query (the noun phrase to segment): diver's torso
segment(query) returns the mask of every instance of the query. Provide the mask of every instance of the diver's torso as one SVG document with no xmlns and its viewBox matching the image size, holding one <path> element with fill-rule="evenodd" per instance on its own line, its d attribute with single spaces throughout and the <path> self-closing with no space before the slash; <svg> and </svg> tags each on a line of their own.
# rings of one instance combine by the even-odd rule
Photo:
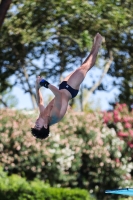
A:
<svg viewBox="0 0 133 200">
<path fill-rule="evenodd" d="M 68 107 L 68 103 L 71 98 L 71 94 L 65 89 L 61 89 L 63 90 L 60 90 L 62 94 L 62 98 L 61 102 L 60 109 L 56 109 L 58 108 L 54 105 L 51 111 L 50 116 L 50 120 L 49 125 L 52 125 L 59 122 L 64 116 L 66 113 Z"/>
</svg>

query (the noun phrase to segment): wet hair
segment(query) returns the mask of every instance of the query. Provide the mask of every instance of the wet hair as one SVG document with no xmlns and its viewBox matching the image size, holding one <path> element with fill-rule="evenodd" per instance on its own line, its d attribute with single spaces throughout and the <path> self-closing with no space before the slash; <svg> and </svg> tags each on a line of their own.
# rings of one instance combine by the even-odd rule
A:
<svg viewBox="0 0 133 200">
<path fill-rule="evenodd" d="M 48 129 L 44 128 L 44 125 L 40 130 L 34 129 L 36 128 L 31 128 L 31 132 L 34 137 L 41 139 L 46 139 L 49 135 L 49 124 L 47 128 Z"/>
</svg>

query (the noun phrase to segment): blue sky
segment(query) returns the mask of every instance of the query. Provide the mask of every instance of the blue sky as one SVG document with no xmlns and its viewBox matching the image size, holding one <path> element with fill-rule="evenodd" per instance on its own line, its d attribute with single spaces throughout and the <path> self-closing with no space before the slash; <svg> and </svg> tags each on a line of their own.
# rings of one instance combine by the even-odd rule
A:
<svg viewBox="0 0 133 200">
<path fill-rule="evenodd" d="M 110 108 L 110 106 L 108 102 L 111 100 L 114 100 L 115 96 L 119 93 L 119 90 L 116 88 L 113 89 L 113 90 L 108 93 L 109 92 L 99 91 L 98 91 L 89 98 L 91 99 L 87 101 L 89 102 L 90 100 L 92 107 L 95 108 L 96 108 L 100 106 L 101 110 L 106 110 Z M 21 88 L 17 86 L 16 85 L 13 89 L 12 94 L 16 96 L 18 100 L 18 105 L 15 107 L 18 109 L 32 109 L 32 105 L 31 101 L 30 96 L 29 94 L 25 94 Z M 101 73 L 102 73 L 101 70 L 100 70 L 95 67 L 88 72 L 88 73 L 83 83 L 87 85 L 87 86 L 91 86 L 92 84 L 92 80 L 98 81 L 96 80 L 98 80 Z M 111 82 L 111 78 L 107 75 L 106 75 L 103 80 L 103 82 L 109 83 Z M 43 95 L 52 95 L 51 91 L 46 90 L 48 89 L 43 89 L 42 91 Z M 53 85 L 57 86 L 57 85 L 51 82 Z M 66 76 L 68 74 L 70 74 L 66 72 Z"/>
</svg>

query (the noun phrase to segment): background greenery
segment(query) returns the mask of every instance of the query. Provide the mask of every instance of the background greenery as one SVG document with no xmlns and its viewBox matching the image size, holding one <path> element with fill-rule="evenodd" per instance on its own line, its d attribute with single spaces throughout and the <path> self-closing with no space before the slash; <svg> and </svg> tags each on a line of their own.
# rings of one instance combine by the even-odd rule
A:
<svg viewBox="0 0 133 200">
<path fill-rule="evenodd" d="M 22 178 L 17 175 L 13 175 L 9 177 L 7 176 L 5 172 L 0 171 L 0 195 L 2 200 L 8 200 L 12 199 L 19 200 L 36 200 L 34 199 L 41 200 L 45 200 L 43 199 L 50 200 L 82 200 L 80 199 L 87 200 L 93 200 L 93 198 L 89 196 L 88 192 L 84 190 L 78 189 L 70 189 L 56 188 L 52 188 L 47 184 L 45 184 L 37 179 L 31 182 L 27 182 L 24 178 Z"/>
<path fill-rule="evenodd" d="M 50 0 L 44 3 L 44 1 L 20 0 L 22 1 L 13 0 L 9 11 L 8 12 L 0 33 L 0 72 L 2 76 L 0 91 L 1 92 L 10 86 L 12 87 L 17 84 L 22 88 L 24 92 L 28 92 L 31 96 L 33 105 L 35 108 L 35 97 L 34 84 L 35 76 L 40 75 L 46 76 L 46 78 L 50 78 L 51 81 L 55 80 L 59 83 L 65 71 L 72 71 L 75 66 L 79 66 L 87 54 L 91 46 L 95 33 L 100 32 L 105 39 L 101 48 L 99 62 L 96 63 L 96 66 L 103 70 L 108 58 L 113 57 L 113 61 L 109 70 L 108 73 L 111 79 L 108 83 L 102 83 L 98 88 L 98 90 L 102 90 L 109 91 L 115 87 L 119 88 L 120 92 L 110 103 L 114 103 L 118 101 L 121 103 L 126 103 L 130 109 L 132 105 L 133 89 L 133 74 L 132 76 L 133 64 L 132 48 L 133 38 L 132 32 L 133 26 L 132 16 L 133 8 L 132 0 L 121 1 L 119 0 L 112 1 L 108 0 L 94 1 L 83 0 L 82 2 L 79 0 L 72 0 L 68 1 L 62 0 Z M 15 80 L 12 84 L 7 81 L 10 76 L 15 75 Z M 40 60 L 41 59 L 43 64 L 40 66 L 35 60 Z M 90 89 L 86 85 L 86 89 Z"/>
<path fill-rule="evenodd" d="M 92 199 L 88 196 L 88 192 L 98 200 L 103 200 L 118 199 L 120 196 L 104 195 L 105 189 L 112 189 L 120 187 L 132 187 L 133 183 L 133 167 L 132 163 L 133 145 L 133 72 L 133 54 L 132 56 L 133 49 L 132 45 L 133 41 L 133 22 L 132 18 L 133 8 L 133 4 L 132 0 L 118 0 L 112 1 L 108 0 L 92 1 L 82 0 L 71 0 L 67 1 L 63 0 L 36 1 L 28 0 L 13 0 L 0 31 L 0 72 L 1 76 L 0 89 L 0 104 L 8 108 L 0 110 L 0 164 L 3 168 L 4 172 L 0 171 L 0 195 L 4 200 L 16 198 L 29 200 L 35 198 L 40 200 L 44 197 L 52 199 Z M 95 67 L 104 72 L 109 60 L 113 60 L 108 71 L 108 82 L 103 82 L 96 90 L 110 92 L 112 89 L 119 88 L 119 94 L 112 100 L 110 100 L 110 104 L 117 105 L 110 111 L 104 112 L 96 111 L 92 111 L 88 105 L 83 106 L 86 98 L 85 94 L 89 94 L 90 88 L 83 84 L 79 96 L 80 107 L 83 112 L 77 112 L 70 110 L 62 121 L 51 128 L 51 134 L 49 138 L 43 141 L 37 140 L 31 136 L 30 129 L 37 115 L 37 110 L 26 112 L 9 109 L 17 104 L 17 99 L 9 94 L 12 88 L 16 85 L 22 88 L 25 93 L 29 93 L 31 97 L 33 108 L 36 108 L 34 84 L 35 76 L 40 75 L 45 76 L 49 81 L 59 83 L 63 78 L 65 73 L 74 70 L 75 66 L 79 66 L 87 55 L 92 44 L 94 36 L 97 32 L 101 33 L 104 39 Z M 64 188 L 78 188 L 86 190 L 69 190 Z M 14 75 L 14 84 L 8 80 Z M 0 6 L 1 12 L 1 6 L 4 1 L 2 0 Z M 4 0 L 10 4 L 10 0 Z M 1 24 L 1 15 L 0 17 L 0 26 Z M 70 103 L 74 105 L 75 101 Z M 117 101 L 122 104 L 116 104 Z"/>
<path fill-rule="evenodd" d="M 133 144 L 132 140 L 133 124 L 133 112 L 129 112 L 126 104 L 118 104 L 114 111 L 102 113 L 100 112 L 77 112 L 70 110 L 61 122 L 51 127 L 51 136 L 46 140 L 37 140 L 33 137 L 32 137 L 29 129 L 36 117 L 36 112 L 29 114 L 25 114 L 21 112 L 8 109 L 4 109 L 0 111 L 1 121 L 0 132 L 1 136 L 0 141 L 1 146 L 0 147 L 1 153 L 0 155 L 1 165 L 9 175 L 15 173 L 27 178 L 29 180 L 33 180 L 34 178 L 38 178 L 55 187 L 66 187 L 87 189 L 90 193 L 94 195 L 99 199 L 104 199 L 105 197 L 104 191 L 107 189 L 111 189 L 121 187 L 132 187 L 133 182 L 132 179 L 133 167 L 132 162 Z"/>
</svg>

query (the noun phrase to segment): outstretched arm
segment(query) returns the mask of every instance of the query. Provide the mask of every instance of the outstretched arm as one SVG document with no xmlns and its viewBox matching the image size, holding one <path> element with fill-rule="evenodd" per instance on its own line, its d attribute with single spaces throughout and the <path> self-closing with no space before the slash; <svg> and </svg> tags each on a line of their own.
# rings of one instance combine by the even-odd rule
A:
<svg viewBox="0 0 133 200">
<path fill-rule="evenodd" d="M 58 110 L 59 108 L 60 110 L 61 104 L 61 98 L 62 94 L 59 89 L 54 86 L 46 81 L 47 80 L 42 79 L 39 75 L 38 78 L 38 82 L 37 80 L 38 84 L 38 87 L 44 86 L 45 88 L 49 88 L 55 96 L 54 100 L 54 104 Z"/>
<path fill-rule="evenodd" d="M 39 88 L 42 86 L 46 87 L 44 88 L 49 88 L 53 93 L 55 96 L 55 97 L 60 96 L 61 93 L 60 93 L 59 89 L 54 86 L 48 82 L 44 79 L 39 76 L 38 75 L 36 82 L 36 87 Z"/>
<path fill-rule="evenodd" d="M 36 95 L 38 107 L 40 105 L 44 105 L 43 100 L 42 94 L 41 93 L 39 89 L 39 88 L 36 87 Z"/>
<path fill-rule="evenodd" d="M 43 98 L 40 90 L 39 89 L 37 81 L 36 82 L 36 92 L 37 104 L 39 108 L 41 114 L 44 110 L 44 107 Z"/>
<path fill-rule="evenodd" d="M 52 91 L 55 96 L 54 100 L 54 104 L 59 110 L 61 106 L 61 97 L 62 95 L 59 89 L 54 86 L 50 84 L 49 84 L 48 88 Z"/>
<path fill-rule="evenodd" d="M 60 90 L 53 85 L 51 84 L 49 84 L 48 88 L 50 89 L 55 96 L 56 97 L 61 96 Z"/>
</svg>

